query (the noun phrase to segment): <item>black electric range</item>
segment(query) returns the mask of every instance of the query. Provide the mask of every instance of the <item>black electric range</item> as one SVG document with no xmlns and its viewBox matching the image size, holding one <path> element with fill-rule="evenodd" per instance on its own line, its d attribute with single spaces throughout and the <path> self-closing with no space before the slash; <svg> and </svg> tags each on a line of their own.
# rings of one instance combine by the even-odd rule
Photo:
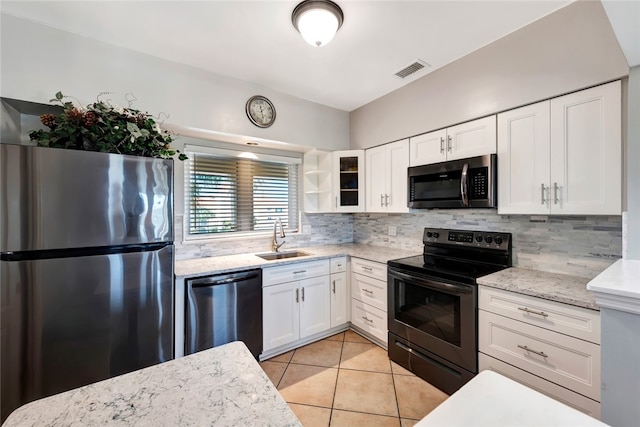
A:
<svg viewBox="0 0 640 427">
<path fill-rule="evenodd" d="M 388 261 L 388 305 L 389 357 L 397 363 L 410 370 L 449 394 L 453 393 L 473 377 L 477 372 L 477 278 L 511 267 L 512 247 L 511 233 L 425 228 L 423 234 L 424 254 Z"/>
</svg>

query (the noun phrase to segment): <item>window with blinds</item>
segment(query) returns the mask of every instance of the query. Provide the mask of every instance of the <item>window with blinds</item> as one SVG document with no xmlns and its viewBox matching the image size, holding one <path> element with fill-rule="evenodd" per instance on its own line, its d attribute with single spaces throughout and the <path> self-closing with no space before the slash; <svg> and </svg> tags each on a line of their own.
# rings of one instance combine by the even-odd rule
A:
<svg viewBox="0 0 640 427">
<path fill-rule="evenodd" d="M 273 229 L 274 221 L 279 218 L 287 230 L 295 232 L 298 228 L 299 209 L 298 204 L 298 164 L 257 160 L 204 153 L 189 153 L 190 159 L 186 178 L 188 222 L 184 221 L 189 235 L 198 236 L 228 233 L 245 233 L 269 231 Z"/>
</svg>

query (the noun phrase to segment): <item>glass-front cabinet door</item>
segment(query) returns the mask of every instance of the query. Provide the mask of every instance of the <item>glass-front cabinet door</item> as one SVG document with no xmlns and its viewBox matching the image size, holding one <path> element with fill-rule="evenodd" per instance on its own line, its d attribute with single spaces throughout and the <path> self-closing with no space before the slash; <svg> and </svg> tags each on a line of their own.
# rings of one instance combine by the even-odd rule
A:
<svg viewBox="0 0 640 427">
<path fill-rule="evenodd" d="M 364 183 L 365 179 L 364 170 L 364 150 L 334 151 L 333 167 L 334 171 L 334 200 L 336 212 L 363 212 L 365 209 L 365 204 Z"/>
</svg>

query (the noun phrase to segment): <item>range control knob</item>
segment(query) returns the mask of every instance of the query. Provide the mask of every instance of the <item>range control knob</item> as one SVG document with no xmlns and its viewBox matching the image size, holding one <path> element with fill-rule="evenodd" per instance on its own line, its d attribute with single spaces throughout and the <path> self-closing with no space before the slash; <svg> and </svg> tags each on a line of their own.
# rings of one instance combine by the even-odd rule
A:
<svg viewBox="0 0 640 427">
<path fill-rule="evenodd" d="M 433 233 L 431 232 L 427 232 L 426 234 L 428 238 L 432 237 L 433 235 Z"/>
<path fill-rule="evenodd" d="M 478 243 L 482 242 L 483 238 L 481 235 L 477 235 L 475 239 Z"/>
<path fill-rule="evenodd" d="M 497 245 L 501 245 L 503 241 L 504 240 L 500 237 L 499 236 L 495 237 L 495 240 L 494 240 Z"/>
<path fill-rule="evenodd" d="M 433 236 L 434 238 L 438 238 L 439 237 L 439 233 L 437 232 L 433 232 Z"/>
<path fill-rule="evenodd" d="M 486 236 L 485 239 L 486 243 L 490 244 L 493 240 L 491 236 Z"/>
</svg>

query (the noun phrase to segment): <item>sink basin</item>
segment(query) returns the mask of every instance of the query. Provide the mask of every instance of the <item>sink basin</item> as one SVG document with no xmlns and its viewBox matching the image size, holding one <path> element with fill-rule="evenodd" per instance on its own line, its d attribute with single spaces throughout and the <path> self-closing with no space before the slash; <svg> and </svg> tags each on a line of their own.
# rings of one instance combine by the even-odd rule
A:
<svg viewBox="0 0 640 427">
<path fill-rule="evenodd" d="M 289 251 L 285 252 L 273 252 L 269 253 L 257 254 L 255 255 L 265 260 L 275 260 L 293 258 L 304 256 L 308 256 L 311 254 L 301 251 Z"/>
</svg>

